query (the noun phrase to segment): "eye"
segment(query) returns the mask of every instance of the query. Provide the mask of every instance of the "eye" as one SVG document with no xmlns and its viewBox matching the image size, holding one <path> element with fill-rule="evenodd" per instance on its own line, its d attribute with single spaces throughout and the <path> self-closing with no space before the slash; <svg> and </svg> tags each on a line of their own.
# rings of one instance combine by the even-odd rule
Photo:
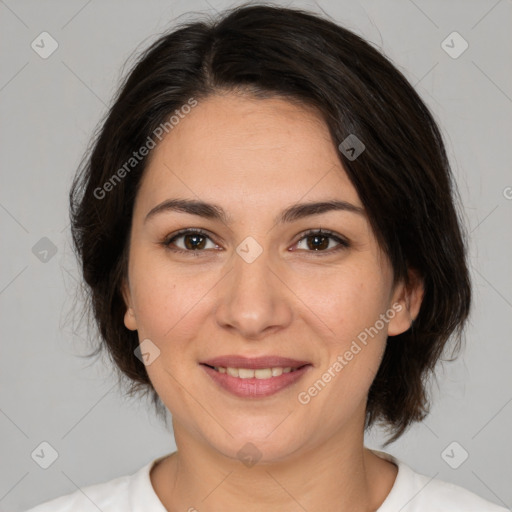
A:
<svg viewBox="0 0 512 512">
<path fill-rule="evenodd" d="M 166 238 L 162 243 L 166 248 L 174 252 L 181 253 L 191 253 L 198 256 L 207 249 L 219 249 L 218 245 L 214 243 L 208 233 L 198 228 L 188 228 L 180 231 Z M 304 244 L 306 252 L 326 253 L 331 254 L 334 252 L 350 247 L 350 243 L 343 238 L 329 231 L 320 229 L 316 230 L 312 229 L 302 234 L 302 238 L 294 245 L 300 249 L 304 248 L 299 245 Z M 333 241 L 338 244 L 333 247 L 330 245 Z M 181 240 L 182 245 L 177 244 Z M 208 247 L 208 241 L 212 246 Z"/>
<path fill-rule="evenodd" d="M 196 253 L 197 256 L 206 249 L 212 248 L 217 250 L 218 246 L 211 239 L 209 235 L 203 230 L 195 228 L 189 228 L 180 231 L 172 235 L 162 242 L 169 250 L 182 253 Z M 182 238 L 182 244 L 181 248 L 176 242 Z M 207 247 L 209 241 L 214 247 Z"/>
<path fill-rule="evenodd" d="M 320 230 L 310 230 L 303 234 L 302 238 L 297 242 L 296 246 L 304 245 L 307 252 L 324 252 L 330 253 L 350 247 L 350 243 L 342 237 L 338 236 L 331 232 L 319 229 Z M 332 248 L 331 243 L 333 241 L 339 243 Z"/>
</svg>

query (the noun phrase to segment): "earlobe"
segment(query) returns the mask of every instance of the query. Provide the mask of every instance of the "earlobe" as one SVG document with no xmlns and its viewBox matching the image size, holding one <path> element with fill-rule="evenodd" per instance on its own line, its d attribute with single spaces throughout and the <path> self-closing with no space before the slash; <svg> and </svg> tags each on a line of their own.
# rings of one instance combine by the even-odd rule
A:
<svg viewBox="0 0 512 512">
<path fill-rule="evenodd" d="M 406 286 L 403 282 L 397 285 L 393 298 L 392 305 L 396 313 L 393 318 L 389 321 L 388 328 L 388 336 L 394 336 L 400 334 L 408 330 L 411 326 L 413 322 L 418 316 L 423 298 L 424 292 L 423 280 L 418 272 L 414 269 L 409 269 L 409 284 Z"/>
<path fill-rule="evenodd" d="M 123 281 L 121 288 L 122 295 L 126 306 L 126 311 L 124 317 L 124 324 L 127 329 L 132 330 L 137 330 L 137 326 L 135 314 L 133 309 L 131 305 L 131 298 L 130 294 L 129 287 L 126 281 Z"/>
<path fill-rule="evenodd" d="M 137 328 L 136 319 L 133 311 L 131 308 L 127 308 L 127 310 L 125 313 L 124 320 L 124 324 L 126 328 L 133 331 L 137 330 Z"/>
</svg>

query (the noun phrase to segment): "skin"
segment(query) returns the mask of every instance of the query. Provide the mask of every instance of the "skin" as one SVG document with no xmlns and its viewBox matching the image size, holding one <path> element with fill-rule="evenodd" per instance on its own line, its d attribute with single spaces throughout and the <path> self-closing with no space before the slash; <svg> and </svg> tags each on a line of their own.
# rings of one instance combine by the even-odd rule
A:
<svg viewBox="0 0 512 512">
<path fill-rule="evenodd" d="M 326 125 L 316 112 L 281 99 L 258 99 L 226 93 L 203 99 L 154 149 L 135 202 L 129 253 L 128 278 L 122 289 L 127 307 L 124 321 L 127 328 L 138 332 L 140 342 L 148 337 L 161 353 L 147 368 L 152 384 L 171 413 L 177 450 L 153 467 L 150 477 L 156 493 L 167 510 L 234 511 L 375 511 L 390 492 L 397 474 L 397 466 L 376 456 L 364 447 L 364 421 L 367 394 L 382 358 L 388 337 L 407 331 L 418 312 L 423 294 L 422 282 L 416 277 L 412 286 L 393 285 L 393 269 L 377 243 L 366 216 L 344 211 L 331 211 L 276 226 L 274 216 L 295 203 L 339 199 L 363 207 L 357 193 L 345 173 Z M 268 398 L 239 398 L 218 387 L 198 362 L 227 353 L 255 357 L 269 354 L 309 361 L 314 366 L 294 385 Z M 298 402 L 297 393 L 309 389 L 360 334 L 395 304 L 402 307 L 371 340 L 306 406 Z M 171 210 L 145 219 L 151 209 L 168 198 L 198 199 L 220 205 L 230 215 L 230 223 Z M 201 254 L 182 236 L 174 241 L 174 247 L 189 251 L 186 255 L 173 252 L 161 243 L 183 228 L 203 228 L 211 238 L 201 239 Z M 320 250 L 302 235 L 307 229 L 327 229 L 349 240 L 351 246 L 334 252 L 340 243 L 333 239 Z M 247 236 L 255 238 L 263 252 L 249 264 L 235 250 Z M 236 455 L 247 442 L 256 446 L 262 457 L 249 468 Z"/>
</svg>

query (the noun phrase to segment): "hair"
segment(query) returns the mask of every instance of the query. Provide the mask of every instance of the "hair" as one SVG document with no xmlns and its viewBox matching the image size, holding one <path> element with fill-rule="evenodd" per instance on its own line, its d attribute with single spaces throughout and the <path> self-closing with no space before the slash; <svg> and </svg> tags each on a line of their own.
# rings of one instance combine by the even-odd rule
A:
<svg viewBox="0 0 512 512">
<path fill-rule="evenodd" d="M 428 382 L 453 333 L 458 351 L 471 302 L 471 287 L 467 265 L 466 234 L 454 201 L 458 195 L 440 132 L 432 114 L 402 73 L 381 53 L 356 34 L 309 11 L 262 4 L 243 5 L 213 17 L 187 22 L 163 35 L 144 50 L 121 85 L 74 178 L 69 195 L 72 239 L 86 286 L 86 308 L 100 336 L 93 357 L 105 349 L 117 367 L 121 379 L 128 377 L 129 393 L 149 392 L 159 413 L 163 405 L 149 379 L 145 367 L 134 352 L 139 345 L 138 334 L 125 328 L 123 319 L 126 309 L 120 286 L 126 276 L 133 205 L 149 156 L 142 158 L 131 172 L 119 173 L 122 167 L 168 117 L 194 97 L 198 102 L 215 94 L 234 93 L 256 98 L 281 98 L 315 110 L 323 117 L 336 147 L 352 133 L 365 144 L 366 150 L 353 160 L 339 150 L 339 159 L 362 202 L 378 242 L 392 264 L 394 281 L 410 284 L 408 269 L 415 269 L 423 280 L 424 294 L 418 315 L 407 331 L 388 340 L 382 361 L 368 393 L 365 430 L 378 421 L 391 435 L 386 445 L 400 437 L 413 422 L 421 421 L 430 411 Z M 117 171 L 119 179 L 113 185 L 111 181 Z"/>
</svg>

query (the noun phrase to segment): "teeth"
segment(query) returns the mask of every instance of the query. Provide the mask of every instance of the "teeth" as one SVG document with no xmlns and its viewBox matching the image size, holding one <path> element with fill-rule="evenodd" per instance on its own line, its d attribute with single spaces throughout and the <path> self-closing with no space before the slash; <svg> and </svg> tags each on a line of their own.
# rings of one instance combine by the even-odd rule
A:
<svg viewBox="0 0 512 512">
<path fill-rule="evenodd" d="M 267 373 L 267 369 L 258 369 L 256 370 L 240 368 L 236 370 L 238 374 L 238 377 L 243 379 L 254 378 L 254 377 L 259 378 L 268 378 L 272 375 L 270 370 L 270 375 L 266 375 L 262 377 L 262 371 L 265 375 Z"/>
<path fill-rule="evenodd" d="M 226 370 L 227 370 L 227 374 L 233 377 L 239 377 L 239 370 L 235 368 L 228 367 Z"/>
<path fill-rule="evenodd" d="M 233 368 L 215 367 L 213 368 L 220 373 L 226 373 L 233 377 L 237 377 L 243 379 L 255 378 L 258 379 L 266 379 L 279 376 L 285 373 L 289 373 L 296 370 L 289 367 L 279 367 L 259 369 Z"/>
</svg>

